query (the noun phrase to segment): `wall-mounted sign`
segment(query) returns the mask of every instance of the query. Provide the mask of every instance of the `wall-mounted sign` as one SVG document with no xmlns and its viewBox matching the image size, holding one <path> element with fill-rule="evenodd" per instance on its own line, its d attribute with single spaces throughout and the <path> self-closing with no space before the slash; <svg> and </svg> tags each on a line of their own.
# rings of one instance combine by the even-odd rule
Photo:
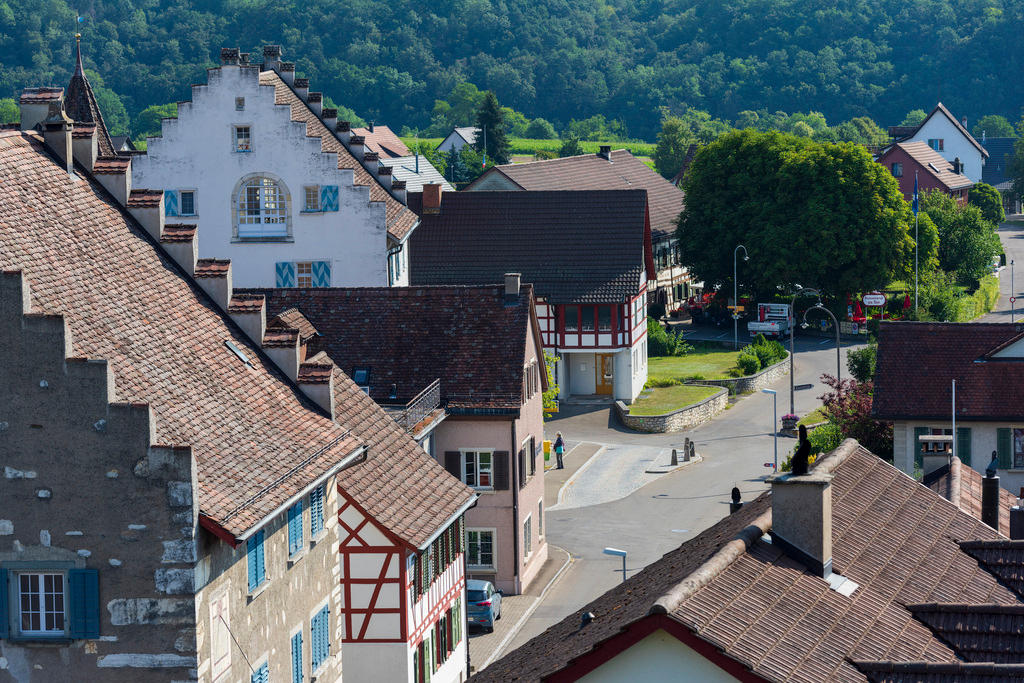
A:
<svg viewBox="0 0 1024 683">
<path fill-rule="evenodd" d="M 862 301 L 865 306 L 877 307 L 884 306 L 887 300 L 884 294 L 877 292 L 873 292 L 866 294 L 862 297 Z"/>
</svg>

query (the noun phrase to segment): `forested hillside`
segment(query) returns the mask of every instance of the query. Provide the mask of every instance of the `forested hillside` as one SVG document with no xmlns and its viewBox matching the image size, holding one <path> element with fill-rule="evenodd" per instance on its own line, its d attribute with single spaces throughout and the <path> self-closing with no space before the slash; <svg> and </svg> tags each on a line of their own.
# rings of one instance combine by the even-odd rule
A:
<svg viewBox="0 0 1024 683">
<path fill-rule="evenodd" d="M 496 92 L 503 103 L 531 117 L 543 117 L 558 125 L 597 114 L 625 122 L 630 136 L 654 139 L 664 107 L 677 113 L 691 106 L 731 120 L 744 110 L 821 111 L 831 121 L 867 114 L 882 124 L 897 123 L 909 109 L 930 109 L 939 97 L 955 112 L 972 117 L 997 112 L 1017 121 L 1024 98 L 1023 0 L 723 0 L 437 0 L 429 3 L 398 0 L 82 0 L 74 4 L 85 20 L 78 25 L 68 0 L 0 0 L 0 98 L 10 97 L 27 84 L 66 83 L 73 63 L 71 47 L 76 26 L 83 32 L 87 67 L 98 73 L 132 116 L 147 106 L 189 98 L 189 83 L 202 83 L 221 46 L 238 46 L 259 58 L 259 45 L 278 42 L 319 90 L 365 117 L 397 125 L 427 127 L 435 99 L 445 97 L 462 80 Z"/>
</svg>

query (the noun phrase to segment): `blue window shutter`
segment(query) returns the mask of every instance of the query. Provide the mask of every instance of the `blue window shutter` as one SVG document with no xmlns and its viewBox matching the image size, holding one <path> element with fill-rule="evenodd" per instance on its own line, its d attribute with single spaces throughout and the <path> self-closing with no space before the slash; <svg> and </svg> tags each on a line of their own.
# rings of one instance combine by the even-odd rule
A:
<svg viewBox="0 0 1024 683">
<path fill-rule="evenodd" d="M 312 281 L 312 287 L 331 287 L 331 261 L 314 261 L 311 263 Z"/>
<path fill-rule="evenodd" d="M 256 533 L 257 539 L 256 560 L 257 558 L 257 585 L 261 585 L 265 580 L 265 550 L 264 546 L 265 532 L 262 530 Z"/>
<path fill-rule="evenodd" d="M 338 185 L 324 185 L 320 187 L 320 199 L 321 211 L 339 211 L 338 194 Z"/>
<path fill-rule="evenodd" d="M 311 493 L 310 499 L 311 536 L 315 536 L 321 532 L 324 528 L 323 519 L 323 507 L 324 487 L 316 487 Z"/>
<path fill-rule="evenodd" d="M 251 676 L 251 683 L 269 683 L 269 665 L 265 661 Z"/>
<path fill-rule="evenodd" d="M 175 217 L 179 215 L 178 206 L 178 192 L 171 190 L 165 190 L 164 194 L 165 210 L 165 216 Z"/>
<path fill-rule="evenodd" d="M 293 636 L 291 641 L 292 655 L 292 665 L 293 683 L 302 683 L 303 679 L 302 652 L 302 635 L 301 631 Z"/>
<path fill-rule="evenodd" d="M 9 625 L 10 617 L 8 613 L 8 570 L 0 567 L 0 639 L 9 638 Z"/>
<path fill-rule="evenodd" d="M 295 264 L 292 262 L 277 262 L 275 270 L 276 272 L 276 287 L 296 287 L 296 279 Z"/>
<path fill-rule="evenodd" d="M 302 501 L 300 500 L 293 505 L 288 511 L 289 555 L 293 555 L 302 548 L 303 534 Z"/>
<path fill-rule="evenodd" d="M 98 571 L 94 569 L 69 569 L 67 577 L 69 586 L 69 633 L 72 638 L 99 638 L 99 618 Z"/>
<path fill-rule="evenodd" d="M 256 559 L 257 545 L 256 543 L 257 539 L 255 535 L 247 540 L 247 558 L 248 580 L 248 589 L 251 591 L 258 586 L 257 569 L 258 564 Z"/>
<path fill-rule="evenodd" d="M 326 606 L 313 617 L 311 624 L 312 668 L 315 672 L 327 657 L 329 652 L 328 629 L 328 610 Z"/>
</svg>

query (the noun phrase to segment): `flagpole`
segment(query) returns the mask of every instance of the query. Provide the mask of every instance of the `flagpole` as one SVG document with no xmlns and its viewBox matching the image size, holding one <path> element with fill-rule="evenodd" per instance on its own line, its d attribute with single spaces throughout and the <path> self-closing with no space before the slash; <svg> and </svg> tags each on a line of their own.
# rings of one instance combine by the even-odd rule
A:
<svg viewBox="0 0 1024 683">
<path fill-rule="evenodd" d="M 919 243 L 918 232 L 919 220 L 918 216 L 919 212 L 918 170 L 915 170 L 915 177 L 914 200 L 913 205 L 915 217 L 915 319 L 919 319 L 918 302 L 919 295 L 918 293 L 919 271 Z"/>
</svg>

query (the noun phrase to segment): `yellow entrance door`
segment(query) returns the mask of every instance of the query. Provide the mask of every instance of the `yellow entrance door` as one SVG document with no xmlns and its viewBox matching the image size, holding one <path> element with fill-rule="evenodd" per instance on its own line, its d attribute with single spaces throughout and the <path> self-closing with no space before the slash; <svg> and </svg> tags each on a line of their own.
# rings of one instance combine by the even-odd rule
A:
<svg viewBox="0 0 1024 683">
<path fill-rule="evenodd" d="M 608 354 L 597 354 L 597 363 L 596 394 L 610 395 L 613 393 L 614 369 L 614 355 Z"/>
</svg>

